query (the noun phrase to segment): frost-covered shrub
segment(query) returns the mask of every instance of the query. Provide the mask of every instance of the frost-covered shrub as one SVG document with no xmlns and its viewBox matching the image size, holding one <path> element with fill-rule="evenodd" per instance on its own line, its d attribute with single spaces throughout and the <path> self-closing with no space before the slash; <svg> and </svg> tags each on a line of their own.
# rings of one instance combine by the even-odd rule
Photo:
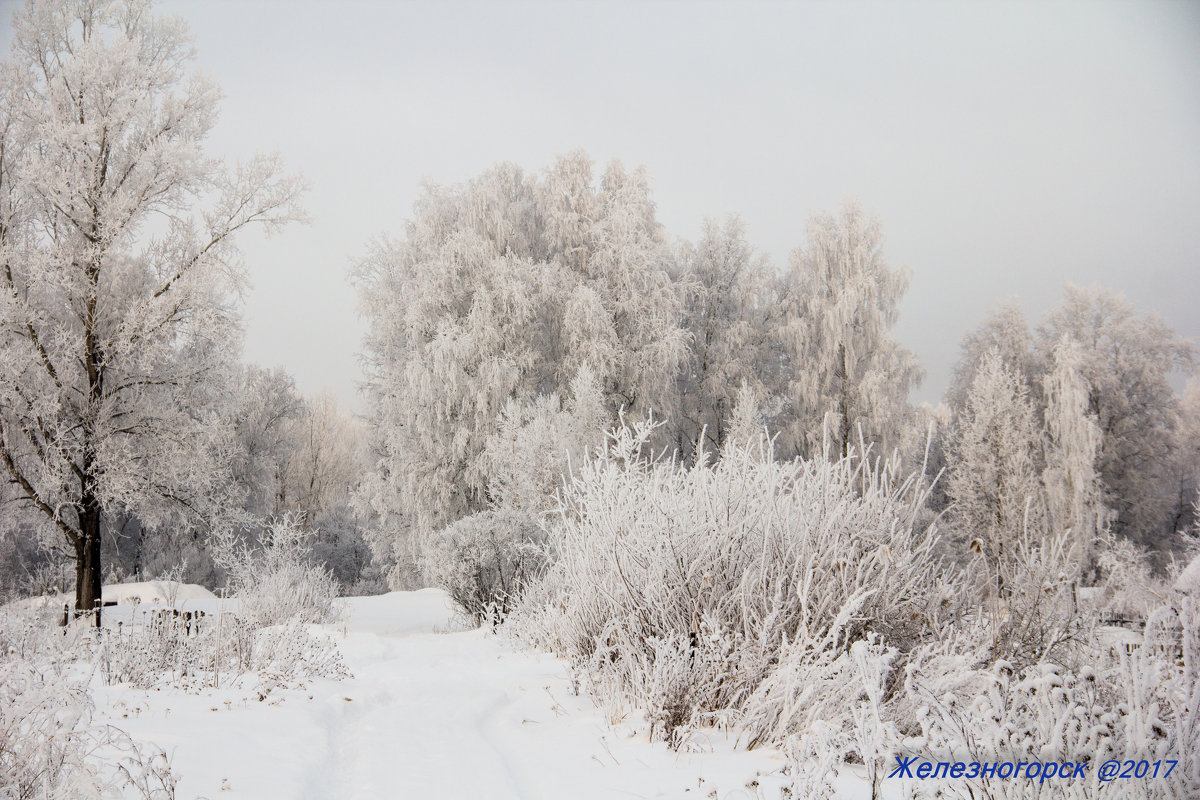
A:
<svg viewBox="0 0 1200 800">
<path fill-rule="evenodd" d="M 796 797 L 833 798 L 838 796 L 834 779 L 846 760 L 862 764 L 876 796 L 898 736 L 896 727 L 889 717 L 885 703 L 889 674 L 897 652 L 872 635 L 853 643 L 848 650 L 837 648 L 834 641 L 803 638 L 785 648 L 780 665 L 767 676 L 749 705 L 749 712 L 745 725 L 752 737 L 751 745 L 763 740 L 779 743 L 794 767 L 793 792 Z M 830 632 L 836 641 L 836 629 Z"/>
<path fill-rule="evenodd" d="M 775 462 L 765 447 L 730 448 L 713 467 L 702 461 L 691 469 L 645 453 L 652 425 L 618 428 L 609 447 L 578 470 L 548 528 L 552 563 L 544 581 L 527 594 L 510 628 L 527 641 L 557 651 L 588 674 L 601 701 L 615 709 L 630 705 L 645 712 L 665 738 L 674 737 L 673 727 L 720 712 L 749 713 L 759 687 L 796 641 L 820 642 L 834 654 L 874 630 L 900 649 L 911 647 L 953 611 L 962 593 L 932 555 L 934 531 L 916 525 L 924 496 L 914 482 L 896 479 L 887 466 L 858 459 Z"/>
<path fill-rule="evenodd" d="M 313 677 L 342 677 L 349 674 L 333 641 L 309 626 L 339 621 L 338 586 L 328 570 L 312 561 L 308 532 L 300 527 L 298 519 L 290 516 L 276 521 L 264 534 L 257 549 L 234 543 L 229 537 L 219 540 L 217 553 L 229 575 L 235 598 L 227 607 L 205 616 L 182 614 L 173 609 L 135 610 L 132 624 L 108 630 L 92 645 L 107 683 L 126 683 L 143 688 L 170 685 L 189 687 L 219 685 L 253 674 L 267 691 L 274 686 Z"/>
<path fill-rule="evenodd" d="M 1128 619 L 1143 619 L 1154 609 L 1162 603 L 1166 588 L 1161 579 L 1153 575 L 1148 554 L 1126 538 L 1110 535 L 1103 538 L 1097 556 L 1098 566 L 1104 577 L 1099 587 L 1102 592 L 1102 604 L 1110 615 Z"/>
<path fill-rule="evenodd" d="M 138 744 L 116 728 L 92 724 L 92 703 L 83 685 L 69 680 L 61 668 L 35 666 L 26 660 L 0 660 L 0 797 L 69 800 L 121 796 L 126 788 L 145 800 L 172 800 L 176 783 L 164 752 Z"/>
<path fill-rule="evenodd" d="M 6 796 L 24 798 L 43 793 L 51 797 L 66 796 L 69 791 L 99 793 L 100 787 L 88 766 L 88 743 L 79 731 L 90 723 L 91 704 L 86 692 L 80 686 L 68 684 L 61 674 L 55 671 L 43 672 L 24 661 L 10 661 L 0 666 L 0 786 Z"/>
<path fill-rule="evenodd" d="M 83 645 L 81 641 L 86 635 L 84 626 L 74 624 L 66 629 L 57 627 L 62 615 L 62 606 L 56 608 L 50 605 L 37 605 L 35 601 L 5 605 L 0 612 L 0 662 L 8 660 L 21 660 L 33 663 L 60 663 L 72 660 Z"/>
<path fill-rule="evenodd" d="M 251 660 L 247 666 L 256 673 L 260 692 L 264 694 L 276 686 L 287 685 L 303 679 L 317 677 L 339 679 L 351 676 L 338 650 L 328 638 L 315 634 L 299 620 L 293 619 L 284 624 L 263 629 L 254 637 Z"/>
<path fill-rule="evenodd" d="M 229 581 L 233 596 L 239 600 L 239 615 L 257 628 L 295 621 L 311 624 L 336 622 L 338 618 L 338 609 L 335 603 L 339 593 L 337 583 L 329 571 L 315 562 L 312 556 L 311 533 L 303 528 L 298 517 L 287 515 L 275 521 L 262 535 L 259 547 L 235 546 L 224 543 L 220 558 L 229 573 Z"/>
<path fill-rule="evenodd" d="M 126 684 L 145 689 L 163 686 L 190 688 L 231 684 L 249 676 L 256 679 L 262 695 L 277 686 L 315 677 L 341 678 L 350 675 L 332 638 L 310 629 L 310 624 L 297 616 L 273 625 L 261 625 L 256 617 L 224 612 L 190 620 L 170 613 L 142 613 L 134 624 L 106 630 L 92 647 L 102 680 L 110 684 Z"/>
<path fill-rule="evenodd" d="M 1078 597 L 1078 548 L 1068 531 L 1042 534 L 1026 528 L 1011 545 L 1005 566 L 1001 592 L 986 597 L 980 612 L 987 619 L 992 636 L 987 658 L 1009 660 L 1019 667 L 1061 657 L 1063 649 L 1086 633 L 1089 617 L 1081 612 Z M 977 569 L 987 563 L 980 558 L 973 566 Z"/>
<path fill-rule="evenodd" d="M 212 633 L 203 628 L 193 628 L 193 624 L 169 610 L 142 613 L 136 624 L 122 625 L 117 630 L 107 629 L 94 646 L 101 676 L 107 684 L 129 684 L 142 689 L 162 685 L 188 686 L 207 681 L 219 660 L 218 645 Z"/>
<path fill-rule="evenodd" d="M 1140 644 L 1108 643 L 1093 630 L 1085 631 L 1065 654 L 1068 662 L 1044 660 L 1020 669 L 1007 660 L 979 663 L 989 634 L 986 629 L 966 630 L 924 647 L 911 658 L 904 673 L 904 693 L 892 702 L 890 711 L 907 733 L 898 749 L 935 761 L 1090 761 L 1085 777 L 1042 785 L 1038 782 L 995 779 L 922 784 L 951 798 L 1086 798 L 1103 795 L 1181 800 L 1200 796 L 1200 618 L 1194 598 L 1182 595 L 1150 614 Z M 1170 776 L 1104 785 L 1097 776 L 1100 765 L 1109 760 L 1179 760 Z"/>
<path fill-rule="evenodd" d="M 431 535 L 423 548 L 421 567 L 424 574 L 433 584 L 444 587 L 453 599 L 479 623 L 493 613 L 498 621 L 506 615 L 526 584 L 540 573 L 546 557 L 541 545 L 545 537 L 537 522 L 526 512 L 509 510 L 484 511 L 460 520 Z"/>
</svg>

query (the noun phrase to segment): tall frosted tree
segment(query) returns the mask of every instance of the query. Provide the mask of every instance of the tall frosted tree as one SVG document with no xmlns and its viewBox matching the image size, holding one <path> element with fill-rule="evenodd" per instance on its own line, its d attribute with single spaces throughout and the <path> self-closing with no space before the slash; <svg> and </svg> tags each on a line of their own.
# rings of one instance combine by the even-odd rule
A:
<svg viewBox="0 0 1200 800">
<path fill-rule="evenodd" d="M 306 398 L 299 413 L 289 426 L 290 449 L 283 472 L 280 490 L 280 500 L 283 507 L 303 513 L 307 524 L 318 525 L 322 517 L 347 500 L 363 473 L 363 435 L 357 420 L 339 407 L 335 397 L 327 391 L 312 397 Z"/>
<path fill-rule="evenodd" d="M 183 23 L 154 16 L 147 2 L 33 0 L 14 17 L 12 57 L 0 78 L 0 436 L 0 469 L 30 508 L 73 549 L 77 565 L 76 608 L 93 609 L 101 593 L 101 516 L 111 512 L 132 513 L 151 527 L 178 515 L 193 515 L 225 478 L 217 432 L 207 426 L 232 383 L 239 336 L 229 292 L 244 283 L 232 238 L 252 223 L 274 228 L 297 216 L 297 182 L 278 179 L 276 162 L 263 158 L 230 170 L 204 153 L 202 142 L 215 120 L 218 92 L 211 83 L 188 72 L 192 49 Z"/>
<path fill-rule="evenodd" d="M 1089 387 L 1087 412 L 1095 418 L 1102 438 L 1097 465 L 1106 494 L 1105 503 L 1116 512 L 1115 530 L 1145 545 L 1163 545 L 1174 533 L 1171 523 L 1177 497 L 1168 470 L 1179 442 L 1180 402 L 1170 382 L 1176 371 L 1192 370 L 1196 362 L 1193 344 L 1183 340 L 1159 317 L 1141 314 L 1123 297 L 1108 290 L 1068 286 L 1062 303 L 1048 314 L 1039 330 L 1039 347 L 1043 363 L 1052 363 L 1054 350 L 1065 336 L 1080 344 L 1078 371 Z"/>
<path fill-rule="evenodd" d="M 1175 531 L 1200 531 L 1197 525 L 1197 514 L 1200 510 L 1200 375 L 1195 375 L 1187 384 L 1181 398 L 1181 424 L 1178 432 L 1175 463 L 1173 471 L 1174 479 L 1171 484 L 1174 496 L 1174 510 L 1170 526 Z"/>
<path fill-rule="evenodd" d="M 527 175 L 514 166 L 502 165 L 459 187 L 428 187 L 406 225 L 404 239 L 377 243 L 358 269 L 357 281 L 370 326 L 365 348 L 370 374 L 368 387 L 375 427 L 376 474 L 365 483 L 359 502 L 382 514 L 393 533 L 391 549 L 401 563 L 413 554 L 395 543 L 415 542 L 461 518 L 493 506 L 484 452 L 510 402 L 525 405 L 540 395 L 566 397 L 568 384 L 585 366 L 593 373 L 611 417 L 623 408 L 629 416 L 672 415 L 676 406 L 676 376 L 687 349 L 687 334 L 680 325 L 680 295 L 669 269 L 671 254 L 655 215 L 646 176 L 612 164 L 597 182 L 589 159 L 577 153 L 562 157 L 540 177 Z"/>
<path fill-rule="evenodd" d="M 1082 569 L 1090 563 L 1095 542 L 1107 520 L 1102 501 L 1102 489 L 1095 463 L 1101 447 L 1100 427 L 1089 411 L 1089 388 L 1079 369 L 1082 354 L 1078 342 L 1065 338 L 1055 349 L 1053 367 L 1044 378 L 1045 413 L 1045 467 L 1043 475 L 1048 526 L 1055 531 L 1070 531 L 1074 550 Z"/>
<path fill-rule="evenodd" d="M 239 398 L 230 410 L 236 438 L 236 447 L 232 458 L 234 478 L 243 493 L 242 505 L 251 517 L 264 518 L 283 512 L 285 470 L 294 446 L 294 431 L 304 411 L 304 401 L 297 392 L 293 377 L 281 368 L 269 369 L 247 364 L 242 370 Z"/>
<path fill-rule="evenodd" d="M 975 373 L 964 414 L 950 446 L 947 491 L 953 503 L 952 513 L 960 538 L 980 551 L 993 569 L 1002 567 L 1027 523 L 1040 524 L 1041 493 L 1038 458 L 1041 447 L 1041 437 L 1024 379 L 1015 371 L 1005 366 L 999 352 L 993 351 L 985 355 Z"/>
<path fill-rule="evenodd" d="M 756 256 L 745 236 L 744 225 L 735 217 L 721 225 L 708 220 L 697 244 L 684 246 L 677 265 L 683 294 L 684 327 L 692 338 L 680 377 L 678 418 L 675 423 L 679 451 L 684 458 L 702 446 L 710 453 L 719 452 L 728 433 L 728 427 L 741 387 L 746 386 L 755 394 L 764 396 L 775 393 L 779 371 L 771 359 L 780 307 L 774 300 L 774 277 L 765 257 Z"/>
<path fill-rule="evenodd" d="M 838 215 L 818 214 L 809 222 L 805 244 L 792 254 L 786 303 L 791 316 L 786 331 L 790 364 L 790 380 L 787 392 L 794 418 L 786 435 L 792 447 L 805 454 L 819 454 L 827 444 L 833 456 L 845 456 L 858 442 L 860 430 L 865 442 L 887 450 L 895 445 L 892 434 L 899 429 L 908 407 L 908 393 L 924 376 L 913 354 L 895 341 L 890 334 L 898 316 L 898 305 L 908 284 L 908 273 L 891 269 L 883 258 L 881 226 L 856 204 L 846 204 Z"/>
<path fill-rule="evenodd" d="M 654 414 L 660 418 L 676 419 L 678 406 L 676 376 L 688 352 L 689 335 L 681 325 L 681 291 L 672 274 L 672 254 L 656 214 L 648 177 L 642 169 L 627 170 L 618 162 L 609 163 L 597 183 L 592 176 L 591 161 L 580 151 L 561 158 L 537 185 L 542 229 L 548 232 L 544 250 L 551 262 L 564 268 L 571 288 L 562 317 L 563 353 L 558 383 L 564 387 L 585 363 L 595 372 L 613 413 L 623 408 L 631 418 Z"/>
<path fill-rule="evenodd" d="M 539 395 L 526 403 L 510 401 L 499 417 L 497 432 L 490 436 L 481 458 L 481 467 L 489 477 L 489 494 L 495 506 L 521 512 L 534 520 L 551 505 L 551 499 L 563 487 L 565 479 L 586 460 L 588 454 L 600 451 L 606 443 L 606 433 L 613 422 L 593 372 L 585 364 L 571 383 L 569 397 L 562 398 L 557 392 Z"/>
<path fill-rule="evenodd" d="M 1026 317 L 1016 302 L 1008 302 L 1000 305 L 975 329 L 964 336 L 960 346 L 960 355 L 954 367 L 945 400 L 953 416 L 959 416 L 965 409 L 967 400 L 977 369 L 987 354 L 995 350 L 1006 367 L 1021 374 L 1028 383 L 1032 399 L 1036 401 L 1041 389 L 1037 384 L 1042 371 L 1035 348 L 1035 340 Z"/>
</svg>

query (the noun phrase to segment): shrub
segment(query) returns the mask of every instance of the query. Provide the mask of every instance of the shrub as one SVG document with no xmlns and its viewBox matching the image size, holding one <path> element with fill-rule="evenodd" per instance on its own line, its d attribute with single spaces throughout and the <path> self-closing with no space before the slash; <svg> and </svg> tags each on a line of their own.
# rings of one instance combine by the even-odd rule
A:
<svg viewBox="0 0 1200 800">
<path fill-rule="evenodd" d="M 261 536 L 259 547 L 222 545 L 220 555 L 222 565 L 228 570 L 231 592 L 238 600 L 239 616 L 255 627 L 264 627 L 294 621 L 309 624 L 333 623 L 339 619 L 339 610 L 335 602 L 339 594 L 337 583 L 329 571 L 315 562 L 312 556 L 311 533 L 303 528 L 299 517 L 287 514 L 273 522 Z"/>
<path fill-rule="evenodd" d="M 837 654 L 873 630 L 905 650 L 952 613 L 964 593 L 933 555 L 934 530 L 917 525 L 925 495 L 915 481 L 895 479 L 893 465 L 860 459 L 775 462 L 765 442 L 730 449 L 714 467 L 702 460 L 692 468 L 645 453 L 653 424 L 618 428 L 605 452 L 583 465 L 565 492 L 547 531 L 553 562 L 544 580 L 520 605 L 510 630 L 525 640 L 561 653 L 590 677 L 598 698 L 614 710 L 629 704 L 645 713 L 665 739 L 677 738 L 677 728 L 718 712 L 749 713 L 758 688 L 796 642 L 815 642 Z M 760 721 L 761 730 L 774 730 L 774 722 Z"/>
<path fill-rule="evenodd" d="M 525 512 L 510 510 L 484 511 L 456 522 L 431 535 L 423 548 L 421 569 L 430 581 L 445 588 L 452 598 L 479 623 L 490 617 L 495 622 L 505 617 L 527 583 L 539 574 L 544 564 L 545 555 L 541 545 L 545 537 L 536 521 Z"/>
<path fill-rule="evenodd" d="M 996 779 L 977 781 L 948 780 L 928 783 L 928 789 L 948 798 L 988 797 L 1007 800 L 1026 797 L 1085 798 L 1104 795 L 1184 800 L 1200 795 L 1200 650 L 1196 645 L 1200 616 L 1190 598 L 1177 609 L 1165 606 L 1150 616 L 1141 645 L 1105 644 L 1102 638 L 1086 638 L 1086 657 L 1071 665 L 1047 660 L 1019 669 L 1006 660 L 977 664 L 978 643 L 965 636 L 927 645 L 910 662 L 905 677 L 905 694 L 893 704 L 892 714 L 917 726 L 898 747 L 933 761 L 1091 761 L 1085 777 L 1042 785 L 1037 782 Z M 1170 776 L 1107 785 L 1098 779 L 1099 766 L 1108 760 L 1179 760 Z"/>
<path fill-rule="evenodd" d="M 284 516 L 269 527 L 257 548 L 234 544 L 229 536 L 217 541 L 222 566 L 228 571 L 237 609 L 236 614 L 223 611 L 195 620 L 167 611 L 136 614 L 132 624 L 104 634 L 95 646 L 103 678 L 110 683 L 126 683 L 143 688 L 165 685 L 194 686 L 220 685 L 252 673 L 257 677 L 261 694 L 277 686 L 311 677 L 343 677 L 349 674 L 332 639 L 309 629 L 311 625 L 338 622 L 337 583 L 325 568 L 312 562 L 308 531 L 300 527 L 298 517 Z"/>
<path fill-rule="evenodd" d="M 0 796 L 7 798 L 43 798 L 47 800 L 68 800 L 72 798 L 121 796 L 123 789 L 130 789 L 145 800 L 172 800 L 176 783 L 164 752 L 136 744 L 124 733 L 112 727 L 92 724 L 92 703 L 83 685 L 68 680 L 61 668 L 36 667 L 29 662 L 15 659 L 0 662 Z"/>
</svg>

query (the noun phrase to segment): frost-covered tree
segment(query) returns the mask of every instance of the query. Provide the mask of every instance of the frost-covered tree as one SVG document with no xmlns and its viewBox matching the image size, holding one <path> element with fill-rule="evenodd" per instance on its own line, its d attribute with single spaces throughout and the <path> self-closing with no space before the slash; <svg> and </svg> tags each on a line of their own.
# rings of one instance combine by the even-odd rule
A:
<svg viewBox="0 0 1200 800">
<path fill-rule="evenodd" d="M 1005 563 L 1028 523 L 1037 530 L 1037 517 L 1041 490 L 1037 460 L 1041 446 L 1040 434 L 1024 380 L 1018 373 L 1005 366 L 999 352 L 993 351 L 985 356 L 975 374 L 965 413 L 950 447 L 947 491 L 953 503 L 953 517 L 961 538 L 984 556 L 993 575 L 1003 575 Z"/>
<path fill-rule="evenodd" d="M 360 479 L 363 471 L 363 434 L 357 421 L 339 407 L 335 397 L 328 391 L 304 400 L 302 410 L 291 426 L 292 446 L 288 454 L 280 491 L 280 504 L 288 510 L 302 513 L 311 523 L 340 504 L 345 503 Z"/>
<path fill-rule="evenodd" d="M 1168 473 L 1178 439 L 1180 405 L 1170 381 L 1175 370 L 1192 369 L 1196 359 L 1192 344 L 1179 338 L 1165 322 L 1154 315 L 1140 315 L 1126 299 L 1108 290 L 1068 286 L 1061 306 L 1049 313 L 1039 331 L 1039 346 L 1043 363 L 1052 363 L 1053 351 L 1065 335 L 1080 344 L 1079 372 L 1089 388 L 1087 412 L 1096 418 L 1103 438 L 1097 464 L 1106 492 L 1105 502 L 1117 513 L 1114 530 L 1146 545 L 1161 545 L 1175 532 L 1169 527 L 1178 491 Z"/>
<path fill-rule="evenodd" d="M 429 188 L 416 207 L 403 241 L 378 242 L 358 269 L 357 278 L 370 327 L 366 346 L 377 477 L 364 487 L 371 497 L 365 499 L 397 535 L 411 529 L 421 536 L 487 507 L 487 482 L 476 464 L 506 402 L 557 387 L 561 315 L 556 309 L 565 290 L 561 269 L 530 259 L 533 221 L 526 217 L 535 200 L 529 182 L 516 168 L 500 167 L 457 189 Z"/>
<path fill-rule="evenodd" d="M 101 516 L 127 510 L 151 527 L 179 514 L 194 514 L 226 477 L 219 456 L 226 442 L 214 408 L 227 401 L 239 336 L 229 292 L 244 283 L 233 245 L 234 234 L 256 222 L 272 229 L 297 216 L 297 182 L 278 179 L 275 160 L 260 158 L 231 170 L 205 154 L 201 145 L 215 118 L 218 93 L 211 83 L 188 72 L 192 49 L 183 23 L 155 16 L 146 2 L 34 0 L 15 16 L 12 55 L 0 78 L 0 462 L 4 475 L 73 549 L 77 566 L 76 607 L 91 610 L 101 594 Z"/>
<path fill-rule="evenodd" d="M 826 442 L 835 457 L 844 456 L 857 444 L 860 430 L 864 441 L 890 450 L 908 405 L 907 394 L 923 377 L 914 355 L 896 342 L 889 333 L 898 315 L 898 304 L 908 284 L 908 273 L 891 269 L 883 258 L 881 226 L 854 203 L 845 205 L 839 215 L 818 214 L 809 223 L 805 244 L 792 254 L 787 302 L 791 314 L 786 334 L 789 341 L 790 377 L 788 393 L 794 419 L 784 435 L 787 443 L 804 454 L 819 454 Z"/>
<path fill-rule="evenodd" d="M 603 448 L 611 420 L 595 375 L 585 363 L 572 383 L 569 397 L 563 402 L 557 392 L 539 396 L 524 404 L 510 401 L 501 414 L 497 431 L 489 438 L 479 468 L 488 475 L 488 493 L 494 506 L 523 512 L 534 518 L 545 510 L 573 467 L 582 464 L 587 455 Z"/>
<path fill-rule="evenodd" d="M 743 383 L 733 401 L 729 415 L 724 424 L 721 455 L 731 455 L 745 453 L 756 453 L 763 457 L 769 457 L 772 453 L 771 442 L 763 408 L 764 404 L 762 395 L 750 385 Z"/>
<path fill-rule="evenodd" d="M 949 386 L 946 393 L 946 401 L 954 417 L 961 415 L 965 409 L 976 371 L 988 353 L 996 350 L 1004 366 L 1021 374 L 1029 384 L 1031 398 L 1036 399 L 1040 394 L 1040 386 L 1036 385 L 1041 374 L 1033 335 L 1025 316 L 1016 302 L 1012 301 L 1000 305 L 974 330 L 965 335 L 960 346 L 960 356 L 954 367 Z"/>
<path fill-rule="evenodd" d="M 461 606 L 481 622 L 489 608 L 499 617 L 505 615 L 530 579 L 539 573 L 545 561 L 541 524 L 574 471 L 604 447 L 610 419 L 603 394 L 592 370 L 585 363 L 571 383 L 570 395 L 563 401 L 557 392 L 538 396 L 523 404 L 511 399 L 499 417 L 498 430 L 489 438 L 478 469 L 488 476 L 489 509 L 457 521 L 433 533 L 421 543 L 420 561 L 425 577 L 444 587 Z"/>
<path fill-rule="evenodd" d="M 234 459 L 234 476 L 245 495 L 243 506 L 250 515 L 262 518 L 283 512 L 284 475 L 294 444 L 294 430 L 304 410 L 304 402 L 296 390 L 294 379 L 283 369 L 266 369 L 253 365 L 243 367 L 240 396 L 233 410 L 237 447 Z"/>
<path fill-rule="evenodd" d="M 563 320 L 567 349 L 563 367 L 569 370 L 567 381 L 584 362 L 592 366 L 614 412 L 623 408 L 632 417 L 656 416 L 674 419 L 677 415 L 676 375 L 687 354 L 688 336 L 680 325 L 681 299 L 679 288 L 671 276 L 672 254 L 656 216 L 647 175 L 641 168 L 629 172 L 618 162 L 609 163 L 589 204 L 598 211 L 596 217 L 585 222 L 587 247 L 583 263 L 569 273 L 575 288 L 567 302 Z M 559 168 L 576 174 L 577 182 L 590 172 L 590 161 L 581 153 L 560 159 Z M 538 186 L 543 196 L 555 188 L 548 179 Z M 554 206 L 543 200 L 542 208 Z"/>
<path fill-rule="evenodd" d="M 365 348 L 370 374 L 368 389 L 375 432 L 376 475 L 365 483 L 359 502 L 382 514 L 395 536 L 420 538 L 462 517 L 487 509 L 492 503 L 481 456 L 510 400 L 523 404 L 558 391 L 560 397 L 585 363 L 593 371 L 611 416 L 623 407 L 631 417 L 672 414 L 677 404 L 677 374 L 686 352 L 687 334 L 680 325 L 680 291 L 670 272 L 671 253 L 656 218 L 645 174 L 612 164 L 596 182 L 588 157 L 577 153 L 559 159 L 542 177 L 528 176 L 513 166 L 499 166 L 461 187 L 429 187 L 414 209 L 402 240 L 378 242 L 358 269 L 357 278 L 370 328 Z"/>
<path fill-rule="evenodd" d="M 325 392 L 304 400 L 301 412 L 289 427 L 288 448 L 280 485 L 278 513 L 296 514 L 301 526 L 312 532 L 312 545 L 315 558 L 332 572 L 344 588 L 350 588 L 360 580 L 372 560 L 364 532 L 371 518 L 356 512 L 351 499 L 362 481 L 367 465 L 365 434 L 359 421 L 339 406 L 331 394 Z"/>
<path fill-rule="evenodd" d="M 1200 375 L 1192 378 L 1185 387 L 1181 400 L 1180 425 L 1177 436 L 1176 457 L 1173 471 L 1174 509 L 1170 527 L 1176 531 L 1192 531 L 1197 525 L 1197 498 L 1200 491 Z"/>
<path fill-rule="evenodd" d="M 726 427 L 741 386 L 748 385 L 755 393 L 765 395 L 774 391 L 778 372 L 769 356 L 780 306 L 773 301 L 773 274 L 764 257 L 755 255 L 745 236 L 744 225 L 735 217 L 720 225 L 708 220 L 698 244 L 684 246 L 678 265 L 684 292 L 684 325 L 691 337 L 691 345 L 680 376 L 678 419 L 674 421 L 680 453 L 685 457 L 699 448 L 702 434 L 707 452 L 718 452 L 728 433 Z"/>
<path fill-rule="evenodd" d="M 1069 531 L 1073 545 L 1072 550 L 1084 569 L 1091 560 L 1093 546 L 1106 522 L 1106 515 L 1102 503 L 1102 488 L 1096 468 L 1096 460 L 1101 444 L 1100 428 L 1088 410 L 1089 388 L 1079 371 L 1081 352 L 1078 343 L 1065 338 L 1055 350 L 1053 368 L 1044 378 L 1045 412 L 1045 468 L 1043 472 L 1047 520 L 1051 531 Z"/>
</svg>

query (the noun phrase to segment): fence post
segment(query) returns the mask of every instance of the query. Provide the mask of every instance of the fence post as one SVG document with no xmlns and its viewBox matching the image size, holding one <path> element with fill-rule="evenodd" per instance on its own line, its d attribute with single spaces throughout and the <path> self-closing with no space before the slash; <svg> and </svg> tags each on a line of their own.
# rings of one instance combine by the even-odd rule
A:
<svg viewBox="0 0 1200 800">
<path fill-rule="evenodd" d="M 217 614 L 216 649 L 214 655 L 214 668 L 213 687 L 219 689 L 219 663 L 221 655 L 222 612 L 222 600 L 225 593 L 225 587 L 221 587 L 221 597 L 217 597 Z"/>
</svg>

